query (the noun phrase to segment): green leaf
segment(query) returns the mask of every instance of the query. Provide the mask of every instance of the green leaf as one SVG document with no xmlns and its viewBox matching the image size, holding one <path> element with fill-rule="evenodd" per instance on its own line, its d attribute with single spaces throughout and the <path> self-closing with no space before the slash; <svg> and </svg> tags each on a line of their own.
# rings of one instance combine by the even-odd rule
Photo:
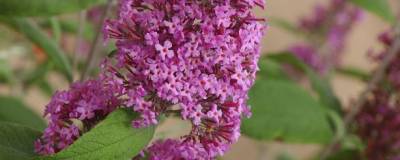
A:
<svg viewBox="0 0 400 160">
<path fill-rule="evenodd" d="M 54 40 L 51 40 L 47 34 L 36 26 L 27 20 L 26 19 L 14 18 L 8 18 L 0 17 L 0 22 L 4 22 L 12 28 L 19 32 L 25 36 L 35 44 L 44 50 L 44 51 L 54 63 L 65 75 L 69 81 L 72 81 L 72 70 L 71 65 L 65 54 L 57 44 L 56 44 Z"/>
<path fill-rule="evenodd" d="M 0 59 L 0 82 L 11 83 L 13 83 L 14 75 L 12 70 L 10 66 L 8 61 L 4 59 Z"/>
<path fill-rule="evenodd" d="M 79 28 L 79 24 L 76 22 L 69 20 L 59 20 L 60 26 L 62 31 L 69 33 L 73 33 L 74 34 L 78 33 Z M 93 25 L 90 23 L 85 23 L 83 30 L 83 37 L 87 40 L 92 40 L 95 34 Z M 40 23 L 39 23 L 42 27 L 50 29 L 51 27 L 51 21 L 47 20 Z"/>
<path fill-rule="evenodd" d="M 314 91 L 318 94 L 320 102 L 325 106 L 326 106 L 342 115 L 343 113 L 340 101 L 339 100 L 334 93 L 329 80 L 321 77 L 314 71 L 308 66 L 292 54 L 290 53 L 285 52 L 283 53 L 275 54 L 271 54 L 267 56 L 268 59 L 273 60 L 279 63 L 284 64 L 290 64 L 302 71 L 306 74 L 309 80 Z"/>
<path fill-rule="evenodd" d="M 61 26 L 58 19 L 55 17 L 51 17 L 50 20 L 52 31 L 53 36 L 57 43 L 57 44 L 59 43 L 61 38 L 62 32 Z"/>
<path fill-rule="evenodd" d="M 39 81 L 37 84 L 40 90 L 44 93 L 49 97 L 52 97 L 55 92 L 55 89 L 51 86 L 47 80 L 42 80 L 43 81 Z"/>
<path fill-rule="evenodd" d="M 364 150 L 366 146 L 365 145 L 359 136 L 354 134 L 348 134 L 343 138 L 341 146 L 342 149 L 351 150 L 363 151 Z"/>
<path fill-rule="evenodd" d="M 293 156 L 286 152 L 279 154 L 276 159 L 277 160 L 295 160 L 295 158 L 293 158 Z"/>
<path fill-rule="evenodd" d="M 387 0 L 351 0 L 349 1 L 360 7 L 376 15 L 381 17 L 385 20 L 389 22 L 394 23 L 395 21 L 395 17 L 388 4 Z"/>
<path fill-rule="evenodd" d="M 95 5 L 101 4 L 105 2 L 105 0 L 0 0 L 0 15 L 7 16 L 49 16 L 61 14 L 63 13 L 74 12 L 91 7 Z"/>
<path fill-rule="evenodd" d="M 248 102 L 252 107 L 253 116 L 249 119 L 245 119 L 243 122 L 242 133 L 250 137 L 261 140 L 279 140 L 292 143 L 311 143 L 324 144 L 329 143 L 333 135 L 333 132 L 328 121 L 325 108 L 320 106 L 320 104 L 315 100 L 303 89 L 292 82 L 272 80 L 259 80 L 252 89 L 249 94 L 250 98 Z"/>
<path fill-rule="evenodd" d="M 275 26 L 280 28 L 286 31 L 295 35 L 297 35 L 301 37 L 306 37 L 306 36 L 305 32 L 301 30 L 295 25 L 289 22 L 284 19 L 283 19 L 272 17 L 269 18 L 269 24 L 270 22 L 271 26 Z"/>
<path fill-rule="evenodd" d="M 356 68 L 338 68 L 336 71 L 337 73 L 354 78 L 364 82 L 366 82 L 370 79 L 370 75 L 366 72 Z"/>
<path fill-rule="evenodd" d="M 340 150 L 328 157 L 327 160 L 359 160 L 364 159 L 366 158 L 362 158 L 362 151 L 364 151 L 364 147 L 365 147 L 361 140 L 358 136 L 351 134 L 344 136 L 342 143 L 341 141 Z M 315 158 L 316 160 L 318 159 L 316 158 Z"/>
<path fill-rule="evenodd" d="M 32 70 L 25 73 L 22 79 L 23 79 L 24 90 L 25 89 L 31 87 L 34 85 L 37 85 L 41 91 L 50 97 L 53 95 L 55 90 L 53 88 L 49 83 L 46 77 L 48 72 L 53 68 L 53 64 L 49 61 L 44 62 L 46 63 L 38 64 L 38 66 Z"/>
<path fill-rule="evenodd" d="M 49 71 L 53 68 L 53 64 L 49 61 L 44 62 L 46 63 L 38 64 L 37 67 L 29 71 L 25 74 L 23 78 L 23 82 L 26 87 L 30 87 L 32 85 L 36 83 L 38 83 L 44 79 L 46 79 L 46 76 Z"/>
<path fill-rule="evenodd" d="M 109 115 L 106 119 L 101 122 L 94 128 L 81 137 L 68 148 L 53 156 L 40 158 L 42 159 L 55 160 L 71 159 L 78 160 L 116 159 L 124 159 L 128 160 L 138 154 L 149 143 L 153 136 L 156 127 L 151 127 L 139 129 L 132 128 L 131 121 L 139 116 L 134 112 L 127 109 L 118 109 Z"/>
<path fill-rule="evenodd" d="M 43 129 L 46 127 L 46 123 L 35 113 L 20 100 L 16 98 L 0 96 L 0 121 L 7 122 L 11 122 L 25 125 L 30 127 L 39 129 Z"/>
<path fill-rule="evenodd" d="M 330 110 L 329 112 L 328 110 L 328 116 L 331 123 L 335 131 L 335 136 L 338 137 L 344 137 L 346 134 L 346 130 L 344 122 L 341 116 L 336 112 L 334 112 Z"/>
<path fill-rule="evenodd" d="M 258 67 L 259 65 L 260 70 L 257 74 L 257 79 L 270 79 L 285 80 L 290 81 L 290 79 L 283 69 L 282 66 L 275 62 L 267 59 L 260 59 L 259 62 Z"/>
<path fill-rule="evenodd" d="M 18 124 L 8 123 L 4 122 L 0 122 L 0 159 L 5 160 L 23 160 L 30 159 L 37 156 L 34 152 L 34 142 L 41 134 L 41 132 Z"/>
<path fill-rule="evenodd" d="M 340 151 L 332 155 L 325 160 L 357 160 L 362 159 L 360 155 L 362 154 L 359 151 L 355 150 L 340 150 Z"/>
<path fill-rule="evenodd" d="M 106 56 L 109 58 L 113 58 L 118 52 L 118 50 L 113 50 Z"/>
<path fill-rule="evenodd" d="M 322 78 L 317 74 L 309 68 L 308 69 L 307 67 L 306 72 L 311 83 L 312 88 L 316 91 L 319 97 L 320 102 L 331 109 L 338 113 L 339 115 L 343 115 L 342 105 L 336 95 L 335 95 L 328 79 Z"/>
</svg>

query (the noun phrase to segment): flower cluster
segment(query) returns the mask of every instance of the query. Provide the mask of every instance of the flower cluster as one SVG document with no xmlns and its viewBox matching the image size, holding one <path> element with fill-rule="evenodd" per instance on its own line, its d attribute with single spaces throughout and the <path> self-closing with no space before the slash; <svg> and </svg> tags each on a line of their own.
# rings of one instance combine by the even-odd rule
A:
<svg viewBox="0 0 400 160">
<path fill-rule="evenodd" d="M 400 101 L 399 97 L 400 91 L 400 85 L 399 72 L 400 68 L 399 63 L 400 57 L 398 54 L 389 64 L 389 66 L 385 72 L 385 80 L 373 93 L 369 98 L 367 102 L 357 116 L 357 131 L 360 136 L 367 144 L 364 154 L 368 159 L 385 160 L 398 160 L 400 156 Z M 374 60 L 378 62 L 382 62 L 384 56 L 386 56 L 389 48 L 394 44 L 394 35 L 390 30 L 389 32 L 385 32 L 379 36 L 379 41 L 388 49 L 376 55 L 372 55 Z"/>
<path fill-rule="evenodd" d="M 380 160 L 396 160 L 400 158 L 400 153 L 398 152 L 400 149 L 400 101 L 396 100 L 390 92 L 382 90 L 376 90 L 373 95 L 363 107 L 362 111 L 357 115 L 357 131 L 360 136 L 366 143 L 366 147 L 364 152 L 365 156 L 369 159 Z"/>
<path fill-rule="evenodd" d="M 334 66 L 339 65 L 341 57 L 345 47 L 345 41 L 348 34 L 352 27 L 361 17 L 361 10 L 351 5 L 345 0 L 331 0 L 329 6 L 325 6 L 317 5 L 312 16 L 303 18 L 300 21 L 298 27 L 306 36 L 311 38 L 310 42 L 295 44 L 289 49 L 294 55 L 308 64 L 315 70 L 322 74 L 326 72 L 330 65 Z"/>
<path fill-rule="evenodd" d="M 80 136 L 82 132 L 91 128 L 98 122 L 103 119 L 106 115 L 114 110 L 122 102 L 116 97 L 116 93 L 114 87 L 103 83 L 103 79 L 97 80 L 90 80 L 83 83 L 76 83 L 71 86 L 70 90 L 57 92 L 52 98 L 51 102 L 46 106 L 45 115 L 49 115 L 49 124 L 45 131 L 43 136 L 38 140 L 36 141 L 35 146 L 36 152 L 40 154 L 46 155 L 55 153 L 63 149 L 71 144 Z M 84 128 L 81 127 L 73 121 L 79 121 L 83 124 Z"/>
<path fill-rule="evenodd" d="M 207 157 L 211 158 L 224 153 L 228 145 L 237 141 L 240 133 L 241 114 L 249 115 L 249 109 L 246 104 L 248 91 L 254 82 L 257 69 L 257 62 L 259 57 L 260 43 L 265 26 L 262 19 L 258 19 L 250 12 L 255 5 L 263 6 L 263 2 L 256 0 L 226 0 L 192 1 L 186 0 L 176 1 L 154 0 L 126 0 L 121 3 L 119 18 L 108 22 L 105 28 L 106 38 L 116 39 L 118 50 L 116 66 L 126 71 L 117 70 L 108 76 L 115 76 L 114 80 L 133 84 L 124 89 L 129 98 L 124 105 L 130 107 L 142 115 L 141 119 L 133 121 L 133 127 L 144 127 L 157 123 L 156 117 L 162 113 L 173 109 L 170 105 L 178 105 L 181 118 L 192 121 L 193 127 L 189 135 L 183 137 L 180 145 L 185 148 L 189 146 L 198 150 L 205 150 Z M 179 155 L 161 155 L 162 151 L 150 155 L 157 157 L 169 156 L 174 157 L 180 157 L 183 152 L 173 152 Z M 168 150 L 169 145 L 163 145 L 157 144 Z"/>
<path fill-rule="evenodd" d="M 178 159 L 190 160 L 205 159 L 209 159 L 209 156 L 207 152 L 204 148 L 200 146 L 196 146 L 197 144 L 185 143 L 178 140 L 174 140 L 168 139 L 163 141 L 161 140 L 154 142 L 154 144 L 150 147 L 147 150 L 148 153 L 151 153 L 148 158 L 154 160 L 159 160 Z M 138 156 L 139 159 L 142 156 Z"/>
<path fill-rule="evenodd" d="M 387 77 L 387 79 L 391 84 L 394 87 L 398 90 L 400 89 L 400 64 L 398 63 L 400 60 L 400 56 L 396 56 L 391 62 L 389 66 L 386 71 Z M 389 31 L 381 34 L 379 37 L 380 42 L 385 46 L 383 47 L 389 48 L 393 45 L 394 41 L 394 35 L 389 32 Z M 383 52 L 377 55 L 370 55 L 375 57 L 372 57 L 379 62 L 383 60 L 383 58 L 387 53 L 387 51 L 383 51 Z"/>
<path fill-rule="evenodd" d="M 185 0 L 121 0 L 119 4 L 119 14 L 117 20 L 108 20 L 104 28 L 105 39 L 115 39 L 118 52 L 112 60 L 104 63 L 100 78 L 92 83 L 96 82 L 96 90 L 91 90 L 94 85 L 85 83 L 82 90 L 74 86 L 64 93 L 80 95 L 79 99 L 74 97 L 65 99 L 63 94 L 57 93 L 49 105 L 46 113 L 50 115 L 51 122 L 59 124 L 63 127 L 75 126 L 69 119 L 77 119 L 92 122 L 92 118 L 99 119 L 119 105 L 124 106 L 141 114 L 140 118 L 132 121 L 132 126 L 136 128 L 146 127 L 158 123 L 158 118 L 162 113 L 178 112 L 182 119 L 188 120 L 193 124 L 190 133 L 179 140 L 170 140 L 158 141 L 145 150 L 150 159 L 212 159 L 218 155 L 222 155 L 232 143 L 236 142 L 240 135 L 240 127 L 242 115 L 251 116 L 250 109 L 246 104 L 248 91 L 254 83 L 260 49 L 260 42 L 265 28 L 264 19 L 257 19 L 251 11 L 256 6 L 264 7 L 263 0 L 205 0 L 201 1 Z M 36 148 L 41 154 L 50 154 L 58 151 L 71 144 L 81 133 L 74 134 L 68 141 L 60 140 L 60 129 L 50 126 Z M 80 106 L 87 106 L 83 107 L 85 115 L 77 113 Z M 97 96 L 103 101 L 95 101 Z M 94 95 L 81 97 L 86 94 Z M 67 145 L 59 145 L 60 142 Z"/>
</svg>

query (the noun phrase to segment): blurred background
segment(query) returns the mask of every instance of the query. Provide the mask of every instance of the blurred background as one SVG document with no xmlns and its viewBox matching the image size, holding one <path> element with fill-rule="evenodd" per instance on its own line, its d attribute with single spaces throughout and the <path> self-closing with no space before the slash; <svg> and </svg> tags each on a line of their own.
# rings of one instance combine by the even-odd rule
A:
<svg viewBox="0 0 400 160">
<path fill-rule="evenodd" d="M 12 84 L 0 84 L 0 91 L 1 95 L 9 95 L 21 97 L 25 103 L 29 105 L 37 114 L 42 114 L 45 106 L 49 101 L 50 97 L 44 90 L 51 93 L 55 89 L 59 90 L 68 88 L 68 81 L 59 74 L 55 72 L 50 71 L 44 75 L 44 79 L 50 84 L 49 86 L 37 85 L 22 85 L 33 69 L 38 65 L 45 66 L 47 57 L 40 48 L 32 44 L 22 36 L 7 27 L 0 25 L 0 73 L 8 75 L 12 78 Z M 377 36 L 384 31 L 391 27 L 381 19 L 364 11 L 361 21 L 354 26 L 347 39 L 347 45 L 343 59 L 343 65 L 359 68 L 365 71 L 371 71 L 374 67 L 366 55 L 369 50 L 374 50 L 378 51 L 382 48 L 377 41 Z M 311 159 L 322 148 L 318 145 L 290 144 L 275 142 L 264 142 L 258 141 L 242 136 L 239 142 L 235 144 L 231 150 L 221 159 L 228 160 L 270 160 L 282 158 L 286 156 L 296 157 L 296 159 L 301 160 Z M 326 4 L 330 0 L 268 0 L 267 5 L 265 10 L 257 10 L 257 14 L 261 17 L 276 18 L 283 19 L 293 23 L 297 23 L 300 18 L 311 14 L 316 4 Z M 270 25 L 263 42 L 263 46 L 262 53 L 272 52 L 276 52 L 287 49 L 292 44 L 302 40 L 283 29 L 273 25 Z M 356 98 L 363 89 L 365 84 L 355 80 L 340 76 L 335 76 L 333 80 L 334 91 L 339 97 L 344 106 L 349 106 L 350 102 Z M 157 130 L 157 136 L 161 137 L 166 136 L 174 136 L 178 137 L 186 132 L 185 123 L 178 120 L 168 120 Z M 73 34 L 62 35 L 60 39 L 60 45 L 69 52 L 74 52 L 74 47 L 76 40 Z M 77 55 L 77 59 L 86 57 L 85 53 L 88 49 L 87 44 L 82 43 L 81 48 L 81 53 Z M 65 15 L 65 19 L 72 19 L 77 21 L 79 15 L 74 14 L 70 15 Z M 105 46 L 102 50 L 107 54 L 113 48 Z M 398 1 L 390 1 L 392 7 L 399 6 Z M 87 19 L 89 20 L 96 18 L 92 16 Z M 98 59 L 95 63 L 95 66 L 99 63 Z M 44 21 L 42 25 L 46 25 Z"/>
<path fill-rule="evenodd" d="M 362 69 L 365 71 L 371 71 L 375 66 L 367 56 L 369 50 L 380 51 L 382 47 L 377 39 L 378 35 L 391 28 L 388 24 L 380 18 L 367 12 L 363 12 L 363 16 L 360 22 L 356 23 L 349 35 L 347 39 L 347 45 L 344 52 L 342 62 L 344 66 L 354 67 Z M 315 145 L 304 145 L 288 144 L 273 142 L 259 142 L 242 136 L 241 140 L 233 148 L 224 159 L 234 160 L 238 159 L 261 160 L 272 160 L 281 157 L 285 157 L 285 153 L 300 160 L 306 160 L 310 159 L 321 150 L 321 146 Z M 330 0 L 303 0 L 299 1 L 287 0 L 269 0 L 265 11 L 258 11 L 259 16 L 264 16 L 283 19 L 293 23 L 298 22 L 299 18 L 309 15 L 313 12 L 313 9 L 316 4 L 328 4 Z M 264 39 L 263 53 L 277 52 L 287 48 L 292 44 L 302 40 L 282 28 L 271 25 Z M 350 102 L 358 97 L 359 93 L 364 89 L 365 84 L 353 79 L 339 75 L 334 77 L 332 82 L 334 91 L 342 103 L 344 107 L 349 106 Z M 393 0 L 389 2 L 393 10 L 397 10 L 395 6 L 399 7 L 399 1 Z"/>
</svg>

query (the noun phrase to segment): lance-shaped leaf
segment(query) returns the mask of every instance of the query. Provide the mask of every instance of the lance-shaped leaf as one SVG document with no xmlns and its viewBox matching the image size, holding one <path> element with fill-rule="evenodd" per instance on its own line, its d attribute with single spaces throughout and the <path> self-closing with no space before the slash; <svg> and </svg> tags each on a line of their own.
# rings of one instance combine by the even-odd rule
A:
<svg viewBox="0 0 400 160">
<path fill-rule="evenodd" d="M 279 18 L 275 17 L 270 17 L 269 20 L 270 25 L 273 26 L 277 27 L 283 30 L 300 37 L 301 38 L 307 38 L 308 35 L 302 30 L 295 24 L 292 23 L 284 19 Z"/>
<path fill-rule="evenodd" d="M 351 0 L 349 1 L 360 7 L 374 14 L 383 18 L 383 19 L 392 23 L 395 21 L 395 17 L 392 12 L 388 4 L 387 0 Z"/>
<path fill-rule="evenodd" d="M 9 122 L 21 124 L 30 127 L 39 129 L 43 129 L 46 127 L 46 123 L 35 113 L 20 100 L 16 98 L 0 96 L 0 122 Z"/>
<path fill-rule="evenodd" d="M 371 77 L 370 77 L 369 73 L 357 68 L 347 67 L 341 67 L 343 68 L 339 68 L 335 71 L 339 74 L 341 74 L 345 76 L 359 80 L 363 82 L 368 82 L 368 79 L 369 81 Z"/>
<path fill-rule="evenodd" d="M 12 69 L 9 64 L 9 62 L 5 59 L 0 59 L 0 83 L 13 83 L 14 75 Z"/>
<path fill-rule="evenodd" d="M 49 16 L 56 15 L 64 13 L 73 12 L 88 8 L 95 5 L 101 4 L 105 2 L 105 0 L 0 0 L 0 15 L 7 16 Z"/>
<path fill-rule="evenodd" d="M 128 160 L 136 155 L 145 147 L 146 147 L 152 138 L 155 130 L 154 126 L 145 128 L 137 129 L 132 128 L 131 123 L 132 119 L 138 118 L 138 114 L 126 109 L 118 109 L 109 115 L 106 119 L 101 122 L 94 128 L 81 137 L 69 147 L 55 155 L 50 157 L 43 157 L 39 159 L 54 160 L 62 160 L 66 159 L 83 160 L 112 159 L 124 159 Z"/>
<path fill-rule="evenodd" d="M 341 104 L 339 100 L 334 93 L 329 80 L 325 78 L 320 77 L 319 75 L 303 62 L 292 54 L 287 52 L 282 52 L 284 53 L 274 54 L 270 54 L 267 58 L 271 60 L 275 61 L 281 64 L 289 64 L 304 72 L 307 76 L 314 91 L 318 94 L 320 102 L 325 106 L 328 107 L 333 110 L 340 114 L 342 114 L 343 110 L 342 112 Z"/>
<path fill-rule="evenodd" d="M 24 160 L 31 159 L 36 156 L 37 156 L 34 151 L 34 142 L 42 133 L 31 128 L 27 127 L 17 124 L 2 122 L 0 122 L 0 159 L 5 160 Z"/>
<path fill-rule="evenodd" d="M 24 35 L 24 36 L 30 40 L 36 45 L 40 47 L 51 59 L 54 64 L 64 73 L 68 80 L 72 81 L 72 70 L 71 65 L 65 54 L 61 49 L 55 42 L 54 40 L 51 40 L 49 36 L 43 31 L 33 24 L 27 20 L 22 18 L 10 18 L 0 17 L 0 22 L 2 22 Z"/>
<path fill-rule="evenodd" d="M 261 59 L 258 64 L 260 70 L 257 73 L 257 79 L 273 79 L 285 81 L 291 81 L 290 77 L 287 75 L 282 66 L 278 63 L 274 61 L 272 61 L 268 59 Z"/>
<path fill-rule="evenodd" d="M 262 79 L 257 81 L 255 85 L 249 93 L 249 103 L 252 108 L 253 116 L 249 119 L 244 119 L 242 127 L 242 133 L 250 137 L 261 140 L 277 140 L 292 143 L 311 143 L 324 144 L 329 143 L 333 135 L 333 131 L 328 120 L 326 111 L 327 109 L 323 107 L 304 90 L 292 82 L 287 81 L 269 80 Z"/>
<path fill-rule="evenodd" d="M 59 24 L 61 28 L 61 30 L 65 33 L 77 34 L 79 30 L 79 23 L 74 21 L 66 20 L 59 20 Z M 91 23 L 88 23 L 83 26 L 83 37 L 87 40 L 92 40 L 95 34 L 94 27 Z M 44 28 L 49 29 L 51 28 L 51 22 L 50 20 L 46 20 L 44 21 L 39 23 L 40 26 Z"/>
</svg>

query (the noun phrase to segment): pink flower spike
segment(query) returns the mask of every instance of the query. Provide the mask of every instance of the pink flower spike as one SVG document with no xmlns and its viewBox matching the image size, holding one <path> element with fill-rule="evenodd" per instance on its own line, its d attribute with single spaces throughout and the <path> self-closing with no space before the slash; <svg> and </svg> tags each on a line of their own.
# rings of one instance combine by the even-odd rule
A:
<svg viewBox="0 0 400 160">
<path fill-rule="evenodd" d="M 59 152 L 70 145 L 86 132 L 86 128 L 91 129 L 100 121 L 117 108 L 121 107 L 133 110 L 139 114 L 138 118 L 132 120 L 132 127 L 137 128 L 149 127 L 158 123 L 159 115 L 181 112 L 180 117 L 191 122 L 192 129 L 188 134 L 176 140 L 165 140 L 156 142 L 142 151 L 151 160 L 183 159 L 188 160 L 211 160 L 227 151 L 230 145 L 237 142 L 240 132 L 241 119 L 246 110 L 242 106 L 247 106 L 248 92 L 255 81 L 255 76 L 258 69 L 257 65 L 260 57 L 261 39 L 266 28 L 264 20 L 256 17 L 252 12 L 257 5 L 263 6 L 263 0 L 238 0 L 234 1 L 212 0 L 197 1 L 181 0 L 120 0 L 116 19 L 108 20 L 103 30 L 105 38 L 116 41 L 115 45 L 117 49 L 116 54 L 102 63 L 100 75 L 93 80 L 75 83 L 69 90 L 57 92 L 46 108 L 46 115 L 50 118 L 49 126 L 35 145 L 37 154 L 47 155 Z M 70 122 L 77 119 L 82 119 L 85 130 L 75 127 Z"/>
</svg>

